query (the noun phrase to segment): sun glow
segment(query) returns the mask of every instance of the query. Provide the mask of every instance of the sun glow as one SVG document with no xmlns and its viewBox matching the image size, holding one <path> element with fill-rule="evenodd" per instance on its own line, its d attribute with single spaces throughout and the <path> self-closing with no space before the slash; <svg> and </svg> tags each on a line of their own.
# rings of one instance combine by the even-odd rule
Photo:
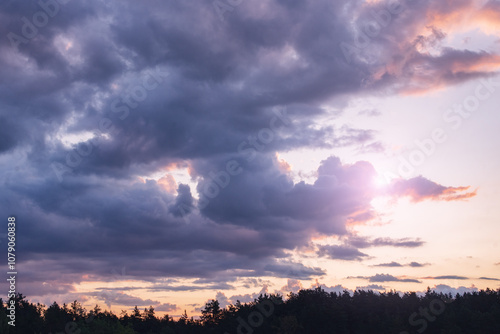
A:
<svg viewBox="0 0 500 334">
<path fill-rule="evenodd" d="M 377 174 L 373 179 L 373 185 L 377 188 L 385 188 L 385 187 L 389 186 L 392 181 L 392 178 L 379 174 Z"/>
</svg>

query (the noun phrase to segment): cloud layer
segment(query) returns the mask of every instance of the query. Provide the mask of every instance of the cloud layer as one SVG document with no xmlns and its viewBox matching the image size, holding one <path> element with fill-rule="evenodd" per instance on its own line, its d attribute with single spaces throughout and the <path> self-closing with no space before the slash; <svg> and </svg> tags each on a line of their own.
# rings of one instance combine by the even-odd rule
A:
<svg viewBox="0 0 500 334">
<path fill-rule="evenodd" d="M 346 226 L 367 221 L 376 214 L 370 202 L 378 196 L 410 197 L 413 201 L 465 199 L 476 195 L 465 187 L 444 186 L 423 177 L 395 181 L 386 192 L 372 186 L 376 171 L 366 160 L 347 165 L 334 155 L 320 163 L 314 183 L 294 182 L 286 167 L 274 153 L 302 149 L 378 146 L 375 133 L 369 129 L 325 124 L 322 117 L 331 116 L 324 102 L 361 94 L 389 94 L 418 92 L 492 75 L 498 54 L 438 47 L 447 25 L 428 13 L 439 13 L 443 19 L 454 15 L 447 6 L 428 1 L 404 2 L 363 44 L 361 33 L 367 29 L 363 22 L 377 22 L 372 13 L 389 13 L 388 3 L 357 1 L 264 1 L 260 6 L 248 1 L 222 15 L 208 2 L 152 1 L 145 4 L 133 1 L 105 3 L 98 1 L 79 2 L 47 1 L 43 6 L 36 1 L 10 2 L 0 6 L 0 61 L 0 75 L 7 84 L 0 87 L 0 143 L 2 216 L 17 216 L 24 271 L 19 287 L 33 296 L 72 292 L 73 284 L 88 280 L 108 280 L 114 277 L 110 268 L 127 268 L 127 276 L 153 282 L 163 277 L 210 278 L 221 276 L 231 279 L 269 276 L 306 280 L 328 274 L 324 269 L 305 265 L 291 259 L 288 252 L 308 246 L 314 236 L 345 237 L 345 245 L 323 245 L 317 253 L 332 259 L 362 260 L 370 254 L 358 250 L 371 247 L 420 247 L 423 240 L 351 237 Z M 175 180 L 173 171 L 187 169 L 193 186 Z M 110 294 L 108 301 L 131 304 L 128 294 Z M 369 282 L 408 281 L 388 275 L 377 275 Z M 473 1 L 462 1 L 464 6 L 472 6 Z M 492 12 L 490 3 L 483 14 Z M 148 176 L 161 173 L 159 180 Z M 492 23 L 499 18 L 490 15 Z"/>
</svg>

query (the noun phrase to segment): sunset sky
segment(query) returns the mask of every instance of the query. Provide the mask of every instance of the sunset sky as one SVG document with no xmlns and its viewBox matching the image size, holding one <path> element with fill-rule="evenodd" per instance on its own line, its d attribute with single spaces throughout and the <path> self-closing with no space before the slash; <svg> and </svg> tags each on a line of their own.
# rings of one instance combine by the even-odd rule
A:
<svg viewBox="0 0 500 334">
<path fill-rule="evenodd" d="M 0 231 L 0 246 L 6 253 L 8 216 L 17 217 L 17 289 L 32 301 L 46 304 L 81 301 L 88 310 L 97 304 L 115 312 L 153 305 L 159 314 L 197 314 L 206 301 L 217 298 L 223 306 L 239 301 L 248 302 L 263 292 L 284 294 L 320 285 L 326 290 L 425 291 L 427 287 L 453 293 L 500 287 L 500 1 L 466 0 L 447 1 L 307 0 L 106 1 L 32 0 L 3 2 L 0 6 L 0 211 L 5 223 Z M 3 279 L 0 290 L 9 291 Z"/>
</svg>

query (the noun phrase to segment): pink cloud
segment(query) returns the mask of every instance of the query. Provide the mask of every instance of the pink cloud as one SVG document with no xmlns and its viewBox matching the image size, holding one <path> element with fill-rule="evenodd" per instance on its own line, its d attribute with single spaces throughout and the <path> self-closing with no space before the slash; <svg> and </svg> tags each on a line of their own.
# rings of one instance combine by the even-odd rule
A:
<svg viewBox="0 0 500 334">
<path fill-rule="evenodd" d="M 477 193 L 477 190 L 469 191 L 470 187 L 471 186 L 449 187 L 444 186 L 429 180 L 421 176 L 419 176 L 408 180 L 402 179 L 395 179 L 390 186 L 388 191 L 390 195 L 403 197 L 405 196 L 410 197 L 413 202 L 419 202 L 425 200 L 440 200 L 449 201 L 462 200 L 474 197 Z"/>
</svg>

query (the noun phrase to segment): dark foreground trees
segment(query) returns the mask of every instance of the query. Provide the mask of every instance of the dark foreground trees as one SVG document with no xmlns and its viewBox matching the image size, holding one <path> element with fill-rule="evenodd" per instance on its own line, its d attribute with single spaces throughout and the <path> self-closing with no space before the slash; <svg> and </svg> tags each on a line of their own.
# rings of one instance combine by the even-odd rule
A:
<svg viewBox="0 0 500 334">
<path fill-rule="evenodd" d="M 429 290 L 422 297 L 412 293 L 399 294 L 392 292 L 378 294 L 372 291 L 356 291 L 352 296 L 346 291 L 340 294 L 327 292 L 320 288 L 290 294 L 285 302 L 280 295 L 262 295 L 252 302 L 243 304 L 239 302 L 224 308 L 215 299 L 205 304 L 200 319 L 189 318 L 186 313 L 177 320 L 173 320 L 170 316 L 157 317 L 152 306 L 141 311 L 137 306 L 129 313 L 124 311 L 118 316 L 111 312 L 102 310 L 97 304 L 91 311 L 86 311 L 77 300 L 70 304 L 59 305 L 55 302 L 49 306 L 31 303 L 20 293 L 15 297 L 16 311 L 15 328 L 9 325 L 9 304 L 0 300 L 0 333 L 45 334 L 158 334 L 197 333 L 230 334 L 236 333 L 321 334 L 327 333 L 340 334 L 357 333 L 362 334 L 411 333 L 448 334 L 500 334 L 500 291 L 489 290 L 453 296 L 435 293 Z"/>
</svg>

